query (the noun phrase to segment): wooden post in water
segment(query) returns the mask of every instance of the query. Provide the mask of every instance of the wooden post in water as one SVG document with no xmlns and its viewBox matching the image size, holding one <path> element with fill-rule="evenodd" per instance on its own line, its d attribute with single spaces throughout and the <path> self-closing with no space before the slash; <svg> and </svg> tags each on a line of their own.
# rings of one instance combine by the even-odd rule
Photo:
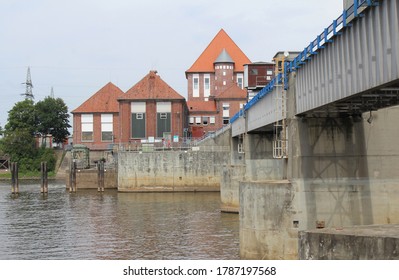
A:
<svg viewBox="0 0 399 280">
<path fill-rule="evenodd" d="M 18 163 L 16 162 L 12 162 L 11 165 L 11 172 L 12 180 L 11 178 L 12 190 L 12 194 L 17 194 L 19 193 L 19 189 L 18 172 Z"/>
<path fill-rule="evenodd" d="M 101 160 L 99 160 L 97 166 L 98 172 L 97 176 L 98 182 L 98 191 L 100 192 L 104 192 L 104 178 L 105 180 L 104 171 L 104 162 Z"/>
<path fill-rule="evenodd" d="M 70 178 L 69 191 L 72 192 L 76 192 L 76 162 L 72 161 L 74 162 L 71 162 L 70 171 L 70 175 L 69 173 Z"/>
<path fill-rule="evenodd" d="M 46 194 L 48 193 L 48 175 L 47 166 L 47 162 L 41 162 L 41 193 Z"/>
</svg>

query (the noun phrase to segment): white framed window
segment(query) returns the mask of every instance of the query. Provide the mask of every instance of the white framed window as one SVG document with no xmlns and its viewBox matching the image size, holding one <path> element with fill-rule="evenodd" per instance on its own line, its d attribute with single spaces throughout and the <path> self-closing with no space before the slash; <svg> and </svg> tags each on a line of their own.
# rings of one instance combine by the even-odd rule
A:
<svg viewBox="0 0 399 280">
<path fill-rule="evenodd" d="M 199 97 L 199 74 L 194 74 L 193 77 L 193 97 Z"/>
<path fill-rule="evenodd" d="M 131 133 L 130 137 L 136 139 L 145 138 L 146 136 L 146 102 L 131 102 Z"/>
<path fill-rule="evenodd" d="M 238 73 L 237 76 L 237 84 L 239 88 L 243 89 L 243 75 L 242 73 Z"/>
<path fill-rule="evenodd" d="M 171 102 L 157 102 L 156 105 L 157 113 L 170 113 L 171 111 Z"/>
<path fill-rule="evenodd" d="M 206 98 L 210 96 L 210 74 L 204 74 L 204 97 Z"/>
<path fill-rule="evenodd" d="M 215 124 L 215 116 L 211 116 L 209 121 L 211 125 L 212 124 Z"/>
<path fill-rule="evenodd" d="M 105 142 L 108 142 L 113 141 L 113 115 L 111 114 L 101 114 L 101 140 Z"/>
<path fill-rule="evenodd" d="M 194 117 L 189 117 L 189 124 L 194 124 Z"/>
<path fill-rule="evenodd" d="M 93 114 L 82 114 L 81 117 L 81 122 L 82 138 L 82 142 L 89 142 L 94 140 L 93 137 Z"/>
<path fill-rule="evenodd" d="M 223 103 L 222 107 L 223 109 L 223 118 L 229 118 L 230 114 L 229 113 L 230 106 L 229 103 Z"/>
<path fill-rule="evenodd" d="M 201 124 L 201 117 L 195 117 L 195 121 L 197 125 L 200 124 Z"/>
<path fill-rule="evenodd" d="M 273 71 L 271 70 L 267 70 L 267 75 L 273 75 Z"/>
<path fill-rule="evenodd" d="M 146 102 L 131 102 L 131 112 L 134 113 L 145 113 L 146 111 Z"/>
</svg>

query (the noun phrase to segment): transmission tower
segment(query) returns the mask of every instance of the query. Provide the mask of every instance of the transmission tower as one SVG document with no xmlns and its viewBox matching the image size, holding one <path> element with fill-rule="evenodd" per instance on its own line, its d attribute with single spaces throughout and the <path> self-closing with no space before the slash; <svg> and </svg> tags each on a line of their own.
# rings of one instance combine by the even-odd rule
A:
<svg viewBox="0 0 399 280">
<path fill-rule="evenodd" d="M 54 90 L 52 86 L 51 89 L 50 97 L 54 99 Z"/>
<path fill-rule="evenodd" d="M 30 69 L 30 67 L 28 67 L 27 74 L 26 82 L 24 83 L 22 83 L 26 85 L 26 90 L 24 94 L 21 95 L 25 96 L 25 99 L 31 99 L 33 100 L 34 98 L 32 90 L 33 86 L 31 78 Z"/>
</svg>

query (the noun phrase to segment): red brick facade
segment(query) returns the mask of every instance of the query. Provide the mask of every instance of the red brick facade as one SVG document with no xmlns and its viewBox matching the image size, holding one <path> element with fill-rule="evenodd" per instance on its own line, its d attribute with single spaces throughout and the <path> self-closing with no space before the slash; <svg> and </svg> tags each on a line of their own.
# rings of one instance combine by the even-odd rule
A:
<svg viewBox="0 0 399 280">
<path fill-rule="evenodd" d="M 192 137 L 202 137 L 209 132 L 213 132 L 219 129 L 224 125 L 228 123 L 228 120 L 247 102 L 247 95 L 244 89 L 244 65 L 251 63 L 250 61 L 223 29 L 219 32 L 200 56 L 186 72 L 187 83 L 188 87 L 189 126 Z M 206 121 L 211 118 L 215 120 L 211 123 Z"/>
<path fill-rule="evenodd" d="M 148 142 L 177 141 L 181 142 L 186 135 L 188 125 L 187 120 L 188 111 L 185 99 L 168 85 L 157 75 L 156 71 L 149 71 L 151 72 L 129 90 L 125 94 L 117 87 L 110 82 L 72 112 L 73 116 L 73 144 L 81 144 L 85 145 L 92 150 L 104 150 L 112 148 L 113 144 L 124 144 L 135 142 Z M 131 131 L 140 129 L 142 133 L 139 137 L 135 137 Z M 137 106 L 142 110 L 138 113 L 132 112 L 132 106 Z"/>
<path fill-rule="evenodd" d="M 73 117 L 73 144 L 81 144 L 85 145 L 92 150 L 102 150 L 109 149 L 112 144 L 115 143 L 117 136 L 119 133 L 119 111 L 117 99 L 124 92 L 112 83 L 108 83 L 76 109 L 72 111 Z M 107 130 L 107 137 L 104 137 L 103 129 Z M 102 117 L 107 118 L 107 122 L 102 122 Z M 108 116 L 113 116 L 110 120 Z M 86 133 L 86 137 L 82 136 Z M 82 116 L 85 121 L 82 121 Z"/>
<path fill-rule="evenodd" d="M 101 150 L 108 149 L 113 144 L 122 144 L 134 142 L 156 142 L 168 140 L 181 141 L 186 137 L 202 137 L 207 133 L 216 131 L 229 122 L 229 119 L 247 102 L 247 95 L 244 89 L 244 65 L 252 63 L 227 34 L 222 28 L 200 56 L 186 72 L 188 88 L 188 102 L 160 78 L 156 71 L 151 71 L 141 80 L 125 93 L 110 82 L 72 112 L 73 116 L 73 143 L 86 145 L 93 150 Z"/>
<path fill-rule="evenodd" d="M 178 139 L 180 143 L 184 136 L 184 132 L 187 128 L 187 107 L 185 98 L 175 91 L 160 78 L 155 71 L 150 71 L 150 73 L 118 99 L 120 105 L 119 108 L 121 120 L 120 140 L 123 143 L 134 141 L 139 141 L 154 138 L 155 141 L 160 141 L 165 137 L 160 135 L 160 131 L 170 135 L 170 140 Z M 142 137 L 135 137 L 132 134 L 132 128 L 134 128 L 134 124 L 132 108 L 132 104 L 141 104 L 143 116 L 145 123 L 145 130 Z M 160 129 L 159 110 L 159 106 L 163 108 L 163 112 L 166 116 L 165 122 L 170 122 L 170 129 Z"/>
</svg>

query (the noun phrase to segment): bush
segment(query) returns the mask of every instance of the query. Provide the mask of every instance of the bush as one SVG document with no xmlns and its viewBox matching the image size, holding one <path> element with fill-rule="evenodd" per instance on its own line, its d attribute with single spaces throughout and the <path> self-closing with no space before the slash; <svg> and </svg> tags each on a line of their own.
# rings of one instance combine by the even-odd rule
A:
<svg viewBox="0 0 399 280">
<path fill-rule="evenodd" d="M 41 163 L 42 162 L 47 162 L 47 169 L 49 172 L 55 170 L 56 162 L 56 157 L 53 149 L 47 148 L 40 148 L 36 157 L 34 167 L 35 165 L 36 170 L 40 171 Z"/>
</svg>

